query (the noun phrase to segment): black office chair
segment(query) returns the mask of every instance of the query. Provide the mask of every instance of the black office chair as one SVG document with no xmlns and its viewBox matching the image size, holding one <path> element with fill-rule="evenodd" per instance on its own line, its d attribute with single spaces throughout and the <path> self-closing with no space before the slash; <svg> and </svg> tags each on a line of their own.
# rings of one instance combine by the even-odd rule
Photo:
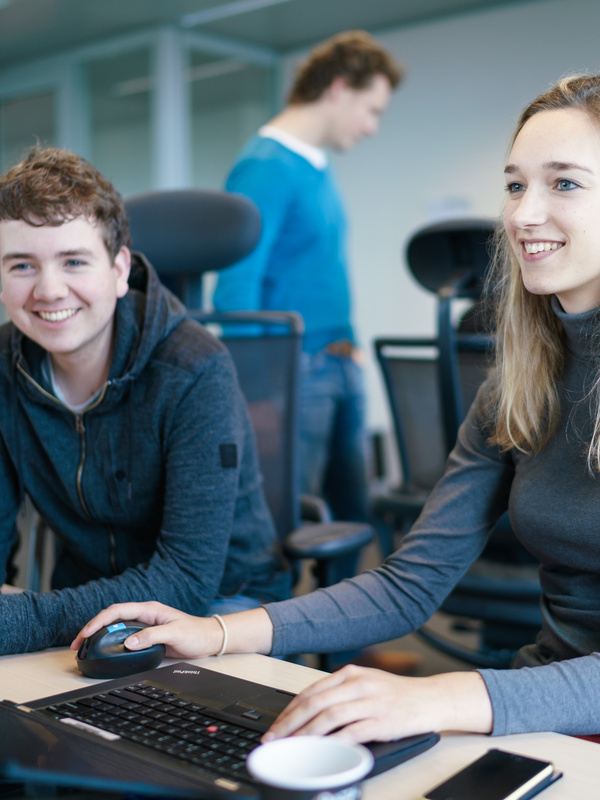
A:
<svg viewBox="0 0 600 800">
<path fill-rule="evenodd" d="M 483 335 L 474 324 L 464 326 L 465 330 L 459 333 L 453 319 L 453 302 L 458 299 L 469 299 L 480 305 L 489 259 L 489 240 L 496 228 L 492 220 L 478 219 L 451 220 L 426 226 L 411 237 L 405 250 L 408 267 L 417 283 L 437 296 L 437 335 L 429 338 L 401 337 L 378 338 L 374 343 L 376 356 L 383 378 L 392 419 L 402 475 L 402 484 L 391 491 L 377 494 L 373 499 L 373 509 L 384 556 L 393 550 L 393 530 L 406 531 L 418 516 L 430 491 L 442 475 L 447 457 L 455 442 L 459 426 L 487 373 L 489 355 L 494 346 L 493 337 L 487 333 Z M 475 314 L 469 314 L 469 321 L 475 320 Z"/>
<path fill-rule="evenodd" d="M 162 281 L 191 309 L 202 309 L 202 278 L 206 272 L 219 270 L 240 260 L 254 249 L 259 240 L 261 228 L 260 214 L 255 204 L 243 195 L 211 190 L 189 189 L 188 190 L 154 191 L 128 197 L 125 202 L 130 224 L 131 237 L 134 248 L 140 249 L 157 270 Z"/>
<path fill-rule="evenodd" d="M 443 473 L 448 453 L 446 446 L 441 395 L 439 389 L 439 348 L 437 340 L 432 338 L 411 338 L 388 337 L 375 339 L 374 345 L 376 358 L 382 375 L 392 422 L 401 475 L 400 483 L 392 488 L 376 492 L 371 499 L 372 511 L 382 555 L 387 558 L 395 549 L 397 536 L 401 536 L 408 531 L 419 515 L 431 491 Z"/>
<path fill-rule="evenodd" d="M 393 549 L 395 532 L 405 532 L 418 516 L 429 493 L 443 472 L 447 456 L 455 441 L 458 428 L 487 372 L 494 345 L 493 332 L 478 333 L 476 325 L 464 324 L 461 328 L 453 323 L 452 302 L 459 297 L 479 302 L 489 260 L 487 241 L 494 230 L 492 222 L 471 220 L 429 226 L 415 235 L 407 248 L 409 267 L 418 281 L 438 297 L 438 334 L 431 338 L 382 338 L 375 342 L 376 356 L 382 371 L 390 407 L 402 473 L 402 485 L 373 497 L 373 509 L 380 541 L 385 555 Z M 458 619 L 455 628 L 471 627 L 473 619 L 480 634 L 475 650 L 443 638 L 424 625 L 419 634 L 441 650 L 478 666 L 504 667 L 509 665 L 516 649 L 533 641 L 542 621 L 539 605 L 540 590 L 535 562 L 515 538 L 506 515 L 496 527 L 481 558 L 460 582 L 441 607 L 441 611 Z"/>
<path fill-rule="evenodd" d="M 419 515 L 431 491 L 443 473 L 447 456 L 445 445 L 443 405 L 445 401 L 441 391 L 438 348 L 436 339 L 385 338 L 375 341 L 376 356 L 384 378 L 402 473 L 401 485 L 373 496 L 373 513 L 381 548 L 385 556 L 394 550 L 396 537 L 408 531 Z M 460 640 L 442 636 L 426 624 L 418 631 L 419 635 L 442 652 L 477 666 L 508 667 L 518 647 L 533 642 L 541 624 L 540 589 L 535 564 L 516 538 L 504 516 L 492 534 L 482 556 L 459 582 L 440 608 L 441 613 L 452 618 L 451 628 L 457 631 L 474 630 L 477 643 L 474 647 L 461 645 Z M 478 368 L 482 377 L 485 371 L 485 351 L 470 350 L 468 342 L 458 340 L 459 355 L 468 357 L 468 374 L 473 392 Z"/>
<path fill-rule="evenodd" d="M 284 553 L 298 575 L 300 560 L 314 560 L 314 573 L 318 587 L 331 584 L 335 560 L 360 550 L 373 539 L 374 531 L 368 524 L 329 521 L 326 505 L 317 498 L 298 495 L 297 458 L 299 370 L 303 324 L 299 315 L 283 312 L 235 312 L 220 314 L 195 310 L 188 305 L 190 315 L 209 326 L 228 348 L 233 358 L 255 431 L 266 496 Z M 130 214 L 133 247 L 146 255 L 161 277 L 175 274 L 185 278 L 184 288 L 192 284 L 196 298 L 202 272 L 225 267 L 246 255 L 258 241 L 260 221 L 253 210 L 249 212 L 240 196 L 216 192 L 157 192 L 128 199 L 125 204 Z M 320 654 L 320 667 L 328 670 L 333 662 L 330 654 Z M 211 235 L 218 221 L 218 228 L 214 242 Z M 182 290 L 181 299 L 191 296 Z M 165 213 L 160 209 L 164 199 Z M 215 209 L 209 207 L 214 199 Z"/>
<path fill-rule="evenodd" d="M 482 295 L 490 260 L 490 246 L 497 227 L 495 221 L 483 218 L 449 220 L 427 226 L 414 233 L 407 244 L 406 258 L 409 269 L 415 279 L 422 287 L 436 295 L 437 303 L 437 340 L 440 351 L 439 370 L 444 398 L 452 398 L 452 402 L 445 402 L 443 408 L 446 445 L 448 453 L 454 445 L 459 427 L 470 404 L 462 395 L 465 388 L 461 378 L 456 340 L 458 336 L 472 337 L 474 350 L 478 346 L 476 340 L 482 338 L 486 349 L 493 343 L 490 329 L 485 328 L 490 316 L 485 313 Z M 453 306 L 456 300 L 471 300 L 476 308 L 482 309 L 477 324 L 472 325 L 467 334 L 466 325 L 462 327 L 454 321 Z M 468 319 L 475 322 L 476 316 L 471 312 Z"/>
<path fill-rule="evenodd" d="M 382 375 L 392 421 L 401 474 L 401 483 L 392 489 L 374 494 L 371 502 L 383 555 L 387 556 L 394 550 L 394 532 L 407 532 L 420 513 L 429 494 L 442 475 L 449 452 L 445 428 L 448 399 L 444 392 L 441 365 L 442 351 L 438 338 L 388 337 L 374 340 L 375 355 Z M 457 339 L 454 345 L 462 392 L 452 400 L 461 406 L 455 413 L 457 417 L 463 414 L 462 406 L 469 407 L 487 374 L 491 344 L 489 340 L 468 336 Z"/>
<path fill-rule="evenodd" d="M 361 549 L 372 540 L 373 530 L 363 523 L 331 522 L 326 504 L 318 498 L 298 495 L 297 456 L 299 371 L 303 325 L 301 317 L 293 312 L 191 312 L 192 316 L 206 326 L 223 341 L 234 361 L 241 389 L 245 396 L 256 437 L 265 495 L 285 554 L 297 571 L 301 560 L 315 559 L 314 572 L 319 587 L 333 583 L 331 572 L 335 559 Z"/>
</svg>

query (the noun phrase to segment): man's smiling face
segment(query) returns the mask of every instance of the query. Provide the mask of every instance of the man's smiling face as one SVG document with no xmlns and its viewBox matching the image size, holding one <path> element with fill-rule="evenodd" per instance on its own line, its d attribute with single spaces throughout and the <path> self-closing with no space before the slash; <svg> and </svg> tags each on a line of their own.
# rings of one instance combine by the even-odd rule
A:
<svg viewBox="0 0 600 800">
<path fill-rule="evenodd" d="M 56 226 L 47 225 L 33 226 L 21 220 L 7 220 L 0 222 L 0 253 L 1 299 L 12 321 L 20 331 L 56 357 L 85 356 L 95 360 L 109 357 L 112 339 L 113 321 L 117 299 L 128 291 L 129 251 L 123 247 L 112 263 L 99 227 L 84 217 L 79 217 Z"/>
</svg>

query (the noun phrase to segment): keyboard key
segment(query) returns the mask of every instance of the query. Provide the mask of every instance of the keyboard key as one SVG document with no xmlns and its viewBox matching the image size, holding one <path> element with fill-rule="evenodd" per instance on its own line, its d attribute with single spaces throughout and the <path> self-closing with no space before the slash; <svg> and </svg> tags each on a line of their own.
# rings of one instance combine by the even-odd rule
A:
<svg viewBox="0 0 600 800">
<path fill-rule="evenodd" d="M 247 754 L 259 744 L 262 733 L 222 719 L 219 713 L 160 688 L 141 683 L 106 692 L 76 701 L 49 706 L 46 711 L 54 717 L 74 717 L 109 732 L 116 733 L 124 738 L 141 746 L 159 751 L 199 769 L 215 777 L 229 778 L 249 784 L 255 783 L 247 771 L 245 765 Z"/>
</svg>

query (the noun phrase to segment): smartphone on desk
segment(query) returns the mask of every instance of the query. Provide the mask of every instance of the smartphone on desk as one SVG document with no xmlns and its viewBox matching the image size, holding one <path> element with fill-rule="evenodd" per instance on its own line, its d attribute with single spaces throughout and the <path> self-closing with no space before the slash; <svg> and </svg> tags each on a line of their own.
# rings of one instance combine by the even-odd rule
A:
<svg viewBox="0 0 600 800">
<path fill-rule="evenodd" d="M 555 771 L 553 763 L 497 749 L 490 749 L 487 753 L 423 795 L 419 800 L 529 800 L 549 785 L 562 777 L 562 773 Z"/>
</svg>

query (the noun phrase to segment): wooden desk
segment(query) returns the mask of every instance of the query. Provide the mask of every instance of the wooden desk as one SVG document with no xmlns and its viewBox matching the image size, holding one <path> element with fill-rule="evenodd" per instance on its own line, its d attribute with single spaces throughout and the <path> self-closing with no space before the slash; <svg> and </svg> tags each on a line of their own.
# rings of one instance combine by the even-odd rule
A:
<svg viewBox="0 0 600 800">
<path fill-rule="evenodd" d="M 551 760 L 564 772 L 564 777 L 541 795 L 544 800 L 567 800 L 597 796 L 600 785 L 600 751 L 597 744 L 571 737 L 549 733 L 492 737 L 476 735 L 446 734 L 434 748 L 395 768 L 366 782 L 363 797 L 367 800 L 416 800 L 425 791 L 483 753 L 492 746 Z M 0 657 L 0 697 L 21 702 L 97 683 L 80 675 L 76 668 L 73 651 L 65 649 L 54 649 L 38 653 Z M 296 692 L 317 678 L 320 673 L 314 670 L 258 655 L 229 655 L 219 658 L 200 659 L 194 662 L 204 667 Z"/>
</svg>

